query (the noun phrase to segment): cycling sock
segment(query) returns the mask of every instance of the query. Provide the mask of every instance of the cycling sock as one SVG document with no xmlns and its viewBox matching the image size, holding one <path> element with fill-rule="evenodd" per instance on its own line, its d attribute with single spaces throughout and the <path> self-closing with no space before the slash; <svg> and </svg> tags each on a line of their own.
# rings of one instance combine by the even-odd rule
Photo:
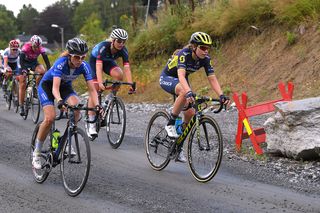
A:
<svg viewBox="0 0 320 213">
<path fill-rule="evenodd" d="M 43 143 L 43 141 L 41 141 L 38 139 L 36 139 L 35 149 L 34 152 L 41 152 L 42 147 Z"/>
<path fill-rule="evenodd" d="M 94 121 L 95 117 L 95 115 L 89 115 L 89 121 Z"/>
<path fill-rule="evenodd" d="M 170 113 L 170 117 L 167 125 L 169 126 L 174 125 L 175 125 L 175 121 L 178 116 L 179 115 L 175 115 L 172 113 Z"/>
</svg>

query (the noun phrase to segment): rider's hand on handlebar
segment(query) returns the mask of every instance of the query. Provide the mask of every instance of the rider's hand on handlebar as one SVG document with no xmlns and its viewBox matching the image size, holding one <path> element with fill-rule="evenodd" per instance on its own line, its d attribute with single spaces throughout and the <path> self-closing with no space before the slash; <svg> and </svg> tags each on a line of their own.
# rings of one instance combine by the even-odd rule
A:
<svg viewBox="0 0 320 213">
<path fill-rule="evenodd" d="M 65 104 L 63 100 L 62 99 L 58 101 L 57 106 L 59 110 L 64 110 L 66 105 Z"/>
<path fill-rule="evenodd" d="M 133 88 L 132 85 L 129 89 L 128 93 L 129 95 L 137 93 L 136 92 L 136 88 Z"/>
<path fill-rule="evenodd" d="M 194 102 L 195 101 L 193 92 L 190 90 L 190 91 L 186 93 L 185 97 L 187 101 L 188 104 L 193 104 Z"/>
<path fill-rule="evenodd" d="M 98 86 L 99 84 L 99 90 L 104 91 L 105 89 L 105 87 L 103 83 L 99 83 Z"/>
<path fill-rule="evenodd" d="M 228 109 L 231 103 L 230 98 L 229 97 L 222 94 L 223 95 L 220 95 L 219 99 L 220 97 L 220 102 L 224 104 Z"/>
</svg>

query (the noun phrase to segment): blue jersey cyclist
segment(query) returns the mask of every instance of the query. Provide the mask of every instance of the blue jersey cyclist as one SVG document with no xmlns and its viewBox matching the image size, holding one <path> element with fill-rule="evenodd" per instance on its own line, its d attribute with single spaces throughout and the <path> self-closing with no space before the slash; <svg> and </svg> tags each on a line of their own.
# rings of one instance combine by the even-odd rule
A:
<svg viewBox="0 0 320 213">
<path fill-rule="evenodd" d="M 84 61 L 88 48 L 86 42 L 78 38 L 73 38 L 68 41 L 66 45 L 67 51 L 63 52 L 61 56 L 45 74 L 40 82 L 38 89 L 38 96 L 44 112 L 44 119 L 40 126 L 36 139 L 35 149 L 33 153 L 33 157 L 32 164 L 35 169 L 41 169 L 40 155 L 42 146 L 50 130 L 50 128 L 55 118 L 56 113 L 54 106 L 54 99 L 56 99 L 58 104 L 58 108 L 62 108 L 64 103 L 66 102 L 70 105 L 76 105 L 80 102 L 76 92 L 72 89 L 72 81 L 76 79 L 79 75 L 83 75 L 87 83 L 89 94 L 95 105 L 98 105 L 98 98 L 96 90 L 95 90 L 91 74 L 91 69 L 88 63 Z M 74 113 L 77 121 L 79 117 L 79 112 Z M 73 150 L 71 154 L 76 154 Z"/>
<path fill-rule="evenodd" d="M 170 118 L 165 128 L 169 137 L 175 138 L 179 137 L 175 128 L 175 121 L 182 110 L 184 106 L 194 103 L 193 93 L 188 80 L 188 76 L 203 67 L 207 76 L 211 87 L 219 96 L 221 101 L 225 104 L 229 104 L 229 98 L 224 95 L 214 72 L 208 52 L 212 43 L 211 37 L 207 34 L 203 32 L 194 32 L 191 37 L 188 46 L 182 49 L 176 54 L 173 55 L 162 72 L 160 78 L 160 86 L 167 92 L 177 96 L 173 106 L 172 112 L 170 114 Z M 184 123 L 188 123 L 195 113 L 194 108 L 189 108 L 183 112 L 184 116 Z M 177 161 L 186 162 L 186 161 L 182 151 L 178 156 Z"/>
<path fill-rule="evenodd" d="M 90 60 L 90 65 L 92 69 L 92 74 L 93 78 L 97 81 L 96 88 L 98 90 L 105 90 L 105 88 L 102 83 L 103 83 L 103 72 L 110 76 L 116 80 L 122 81 L 125 74 L 127 82 L 132 83 L 132 78 L 130 66 L 129 61 L 128 51 L 125 45 L 128 38 L 128 34 L 124 29 L 117 28 L 112 31 L 110 36 L 111 40 L 103 41 L 97 44 L 93 49 L 91 53 Z M 91 123 L 88 130 L 89 136 L 96 136 L 97 134 L 95 127 L 95 124 Z M 123 64 L 123 71 L 117 64 L 115 60 L 118 58 L 122 58 Z M 94 112 L 89 112 L 89 120 L 94 119 Z M 89 107 L 93 106 L 92 100 L 89 97 L 88 105 Z M 134 92 L 131 86 L 129 93 L 130 94 Z"/>
</svg>

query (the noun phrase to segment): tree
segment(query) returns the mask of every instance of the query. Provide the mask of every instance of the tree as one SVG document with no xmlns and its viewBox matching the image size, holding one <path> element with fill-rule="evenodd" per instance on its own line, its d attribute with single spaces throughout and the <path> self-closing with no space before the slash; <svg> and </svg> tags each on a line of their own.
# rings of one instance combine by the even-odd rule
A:
<svg viewBox="0 0 320 213">
<path fill-rule="evenodd" d="M 27 5 L 24 4 L 22 8 L 22 10 L 21 8 L 17 17 L 17 23 L 18 29 L 20 33 L 31 34 L 35 31 L 36 31 L 37 26 L 35 24 L 39 19 L 39 15 L 38 11 L 34 8 L 33 8 L 31 4 Z"/>
<path fill-rule="evenodd" d="M 17 33 L 17 28 L 16 19 L 12 11 L 8 11 L 5 6 L 0 4 L 0 33 L 1 37 L 0 42 L 0 48 L 2 48 L 3 49 L 7 47 L 10 40 L 15 38 L 15 36 Z"/>
<path fill-rule="evenodd" d="M 33 32 L 33 34 L 41 34 L 47 37 L 49 43 L 50 41 L 50 43 L 54 41 L 61 42 L 61 33 L 59 29 L 50 27 L 52 24 L 56 24 L 63 28 L 64 28 L 64 34 L 65 40 L 75 36 L 75 32 L 72 23 L 73 10 L 72 5 L 69 0 L 60 0 L 60 2 L 57 2 L 52 5 L 48 6 L 42 13 L 40 13 L 38 22 L 36 22 L 37 27 L 36 31 Z"/>
<path fill-rule="evenodd" d="M 81 34 L 87 42 L 90 47 L 91 47 L 95 44 L 104 39 L 107 37 L 105 32 L 104 31 L 101 27 L 101 22 L 99 17 L 96 13 L 92 13 L 90 17 L 88 18 L 83 26 L 80 31 Z"/>
</svg>

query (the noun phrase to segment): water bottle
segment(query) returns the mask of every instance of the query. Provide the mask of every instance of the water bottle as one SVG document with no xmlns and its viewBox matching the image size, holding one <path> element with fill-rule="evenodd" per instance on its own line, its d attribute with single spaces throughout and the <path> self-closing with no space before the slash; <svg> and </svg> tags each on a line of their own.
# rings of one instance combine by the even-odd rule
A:
<svg viewBox="0 0 320 213">
<path fill-rule="evenodd" d="M 179 116 L 178 116 L 175 121 L 175 126 L 177 134 L 180 135 L 183 133 L 182 130 L 182 118 Z"/>
<path fill-rule="evenodd" d="M 52 134 L 52 142 L 51 140 L 52 147 L 53 149 L 57 149 L 58 147 L 59 141 L 61 136 L 60 135 L 60 131 L 57 129 L 55 129 Z"/>
</svg>

